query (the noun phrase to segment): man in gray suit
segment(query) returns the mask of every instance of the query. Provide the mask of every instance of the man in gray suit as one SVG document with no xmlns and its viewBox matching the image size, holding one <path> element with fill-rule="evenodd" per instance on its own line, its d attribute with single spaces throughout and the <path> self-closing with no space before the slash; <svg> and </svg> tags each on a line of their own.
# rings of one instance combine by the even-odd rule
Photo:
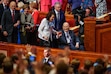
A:
<svg viewBox="0 0 111 74">
<path fill-rule="evenodd" d="M 18 30 L 18 26 L 20 23 L 20 16 L 19 11 L 17 11 L 15 10 L 16 6 L 16 3 L 13 1 L 11 1 L 9 7 L 9 9 L 5 10 L 7 11 L 4 11 L 1 22 L 3 35 L 6 37 L 8 43 L 9 42 L 17 43 L 18 35 L 17 37 Z"/>
</svg>

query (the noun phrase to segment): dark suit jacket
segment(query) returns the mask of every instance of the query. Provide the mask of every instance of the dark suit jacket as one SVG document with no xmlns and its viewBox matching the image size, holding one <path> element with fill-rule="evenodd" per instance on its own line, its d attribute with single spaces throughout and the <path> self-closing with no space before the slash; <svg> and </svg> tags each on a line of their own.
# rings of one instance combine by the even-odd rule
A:
<svg viewBox="0 0 111 74">
<path fill-rule="evenodd" d="M 3 4 L 0 4 L 0 23 L 1 25 L 1 20 L 4 10 Z M 8 5 L 7 8 L 8 10 Z"/>
<path fill-rule="evenodd" d="M 54 63 L 50 57 L 46 63 L 45 58 L 43 58 L 42 61 L 44 64 L 50 65 L 54 64 Z"/>
<path fill-rule="evenodd" d="M 59 29 L 58 30 L 62 30 L 62 26 L 63 24 L 66 20 L 65 19 L 65 15 L 63 11 L 61 9 L 60 11 L 60 16 Z M 56 25 L 57 25 L 57 20 L 55 10 L 53 8 L 53 12 L 55 13 L 55 21 L 54 19 L 55 26 L 55 30 L 57 30 Z"/>
<path fill-rule="evenodd" d="M 20 20 L 20 16 L 19 11 L 16 11 L 15 9 L 14 21 L 13 21 L 10 9 L 8 9 L 4 11 L 1 22 L 2 27 L 2 31 L 7 31 L 8 33 L 8 35 L 12 35 L 13 30 L 16 30 L 17 28 L 18 27 L 14 28 L 14 24 L 19 20 Z"/>
<path fill-rule="evenodd" d="M 60 49 L 61 48 L 65 48 L 63 47 L 68 45 L 66 38 L 65 33 L 62 29 L 62 35 L 58 40 Z M 72 30 L 69 30 L 69 32 L 73 45 L 77 44 L 76 43 L 76 42 L 80 42 L 78 38 L 77 38 Z"/>
</svg>

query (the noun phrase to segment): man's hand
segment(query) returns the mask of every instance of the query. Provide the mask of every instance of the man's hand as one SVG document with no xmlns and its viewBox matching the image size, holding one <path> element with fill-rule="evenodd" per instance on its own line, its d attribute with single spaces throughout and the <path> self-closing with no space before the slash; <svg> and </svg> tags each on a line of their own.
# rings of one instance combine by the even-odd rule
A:
<svg viewBox="0 0 111 74">
<path fill-rule="evenodd" d="M 17 22 L 17 23 L 14 24 L 14 27 L 17 27 L 20 23 L 19 19 Z"/>
<path fill-rule="evenodd" d="M 58 39 L 61 35 L 62 37 L 62 32 L 56 32 L 57 36 Z"/>
<path fill-rule="evenodd" d="M 9 36 L 8 35 L 7 31 L 3 31 L 3 35 L 5 36 Z"/>
<path fill-rule="evenodd" d="M 48 40 L 48 37 L 46 36 L 42 37 L 46 40 Z"/>
<path fill-rule="evenodd" d="M 75 47 L 78 48 L 79 48 L 79 42 L 76 42 L 76 43 Z"/>
<path fill-rule="evenodd" d="M 26 30 L 30 30 L 32 28 L 30 26 L 26 26 L 25 28 Z"/>
</svg>

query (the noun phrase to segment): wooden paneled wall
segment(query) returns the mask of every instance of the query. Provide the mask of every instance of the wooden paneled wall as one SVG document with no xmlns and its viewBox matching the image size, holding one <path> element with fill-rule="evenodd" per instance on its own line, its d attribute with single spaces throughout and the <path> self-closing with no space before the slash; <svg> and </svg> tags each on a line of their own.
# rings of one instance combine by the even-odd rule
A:
<svg viewBox="0 0 111 74">
<path fill-rule="evenodd" d="M 111 52 L 110 48 L 111 49 L 110 41 L 111 43 L 111 23 L 109 19 L 109 15 L 104 18 L 100 19 L 99 20 L 94 17 L 91 17 L 85 18 L 85 22 L 84 33 L 85 34 L 84 43 L 86 51 L 91 51 L 101 53 L 105 53 L 110 54 Z M 97 24 L 96 25 L 97 21 L 101 22 L 103 24 Z"/>
</svg>

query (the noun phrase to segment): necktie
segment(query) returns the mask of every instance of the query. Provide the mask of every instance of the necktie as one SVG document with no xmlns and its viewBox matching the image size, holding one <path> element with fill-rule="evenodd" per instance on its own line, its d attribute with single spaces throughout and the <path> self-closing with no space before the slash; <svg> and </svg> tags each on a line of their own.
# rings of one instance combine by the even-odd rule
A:
<svg viewBox="0 0 111 74">
<path fill-rule="evenodd" d="M 69 34 L 69 32 L 66 32 L 67 43 L 71 43 L 71 38 Z"/>
<path fill-rule="evenodd" d="M 58 11 L 57 16 L 57 22 L 56 29 L 59 30 L 59 26 L 60 20 L 60 13 Z"/>
<path fill-rule="evenodd" d="M 12 19 L 14 23 L 14 11 L 12 11 Z"/>
</svg>

